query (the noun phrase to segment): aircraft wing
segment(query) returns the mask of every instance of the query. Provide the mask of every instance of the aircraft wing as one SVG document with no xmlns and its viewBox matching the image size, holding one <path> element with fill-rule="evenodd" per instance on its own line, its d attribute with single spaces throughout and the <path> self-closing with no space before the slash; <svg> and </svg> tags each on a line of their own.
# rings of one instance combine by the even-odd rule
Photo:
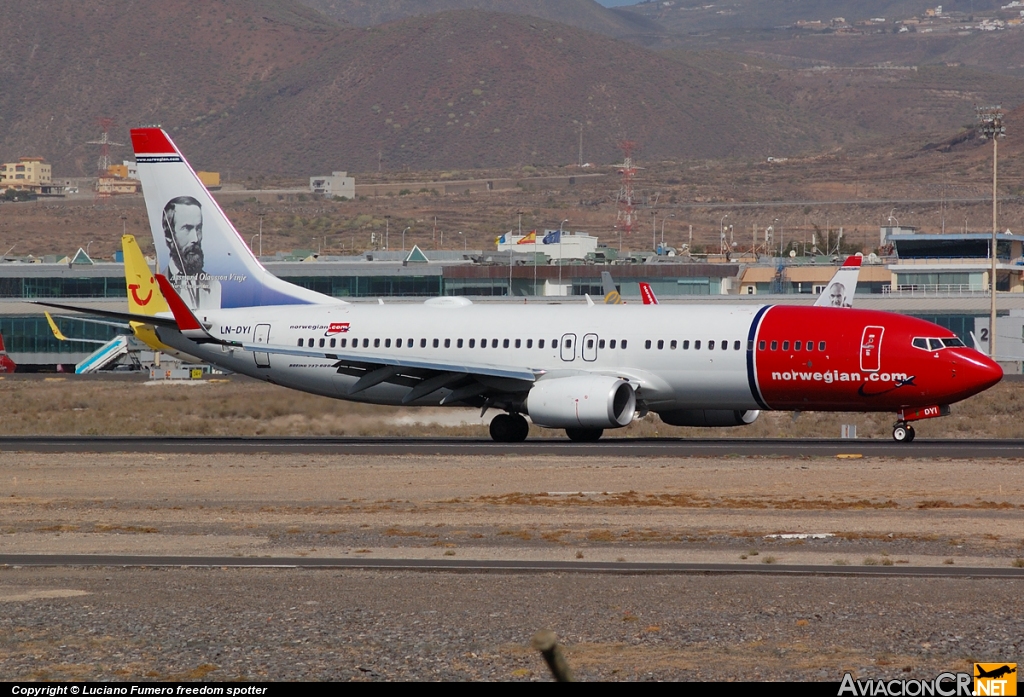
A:
<svg viewBox="0 0 1024 697">
<path fill-rule="evenodd" d="M 409 358 L 379 353 L 347 352 L 328 349 L 304 348 L 244 342 L 240 348 L 256 353 L 331 360 L 339 373 L 359 378 L 348 390 L 348 395 L 354 395 L 380 383 L 392 383 L 411 387 L 410 392 L 402 399 L 405 404 L 427 396 L 443 388 L 453 390 L 441 403 L 449 403 L 491 395 L 525 393 L 545 371 L 537 369 L 511 367 L 479 363 L 452 363 Z"/>
</svg>

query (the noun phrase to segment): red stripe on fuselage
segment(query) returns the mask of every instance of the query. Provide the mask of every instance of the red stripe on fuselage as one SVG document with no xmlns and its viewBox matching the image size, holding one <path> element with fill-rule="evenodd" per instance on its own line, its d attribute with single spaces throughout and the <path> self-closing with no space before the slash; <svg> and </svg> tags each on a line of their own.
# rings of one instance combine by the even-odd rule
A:
<svg viewBox="0 0 1024 697">
<path fill-rule="evenodd" d="M 911 345 L 914 337 L 951 338 L 956 336 L 947 329 L 916 318 L 876 311 L 821 307 L 774 306 L 762 318 L 756 337 L 754 363 L 757 384 L 764 402 L 771 408 L 785 410 L 882 411 L 956 402 L 988 388 L 1001 378 L 1002 372 L 998 365 L 977 351 L 964 347 L 925 351 Z"/>
</svg>

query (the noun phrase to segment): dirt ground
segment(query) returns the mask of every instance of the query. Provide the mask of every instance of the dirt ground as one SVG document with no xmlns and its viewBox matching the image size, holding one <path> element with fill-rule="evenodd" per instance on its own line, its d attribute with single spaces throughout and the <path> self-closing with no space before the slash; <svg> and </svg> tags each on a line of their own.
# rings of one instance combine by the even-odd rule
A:
<svg viewBox="0 0 1024 697">
<path fill-rule="evenodd" d="M 0 454 L 0 549 L 7 553 L 46 553 L 277 556 L 432 558 L 594 560 L 808 564 L 876 564 L 1008 566 L 1024 555 L 1022 460 L 959 460 L 792 458 L 664 458 L 622 461 L 611 458 L 570 459 L 551 456 L 462 457 L 387 456 L 80 454 L 73 456 L 4 452 Z"/>
</svg>

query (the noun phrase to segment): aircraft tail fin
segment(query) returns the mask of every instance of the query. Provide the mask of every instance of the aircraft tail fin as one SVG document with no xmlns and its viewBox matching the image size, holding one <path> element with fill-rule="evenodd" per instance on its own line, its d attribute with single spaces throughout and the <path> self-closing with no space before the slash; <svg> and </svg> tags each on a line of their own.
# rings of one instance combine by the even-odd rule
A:
<svg viewBox="0 0 1024 697">
<path fill-rule="evenodd" d="M 836 272 L 814 304 L 813 306 L 852 307 L 862 260 L 862 255 L 851 255 Z"/>
<path fill-rule="evenodd" d="M 7 356 L 4 342 L 2 334 L 0 334 L 0 373 L 15 373 L 16 365 L 12 359 Z"/>
<path fill-rule="evenodd" d="M 157 270 L 166 277 L 191 310 L 297 304 L 338 303 L 335 299 L 286 282 L 272 275 L 262 266 L 165 131 L 159 128 L 141 128 L 130 131 L 157 256 Z"/>
<path fill-rule="evenodd" d="M 640 282 L 639 284 L 643 305 L 655 305 L 659 304 L 650 284 L 646 282 Z"/>
<path fill-rule="evenodd" d="M 125 234 L 122 238 L 122 247 L 124 259 L 125 278 L 127 287 L 129 311 L 133 314 L 140 315 L 155 315 L 162 312 L 171 312 L 167 302 L 161 293 L 156 280 L 134 236 Z"/>
<path fill-rule="evenodd" d="M 623 304 L 621 297 L 615 285 L 611 274 L 607 271 L 601 271 L 602 284 L 602 288 L 604 295 L 604 304 Z"/>
</svg>

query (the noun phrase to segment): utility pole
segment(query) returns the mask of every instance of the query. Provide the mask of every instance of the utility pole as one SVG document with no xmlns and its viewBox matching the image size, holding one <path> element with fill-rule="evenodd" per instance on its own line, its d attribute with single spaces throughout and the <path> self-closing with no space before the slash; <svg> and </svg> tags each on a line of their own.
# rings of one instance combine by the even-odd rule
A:
<svg viewBox="0 0 1024 697">
<path fill-rule="evenodd" d="M 1005 136 L 1005 127 L 1003 123 L 1003 111 L 1000 105 L 986 107 L 978 107 L 977 112 L 980 123 L 980 131 L 982 139 L 991 138 L 993 145 L 992 208 L 991 272 L 991 294 L 989 340 L 990 357 L 995 361 L 996 355 L 996 317 L 997 313 L 996 298 L 997 252 L 998 233 L 997 210 L 997 176 L 998 154 L 998 139 Z"/>
</svg>

